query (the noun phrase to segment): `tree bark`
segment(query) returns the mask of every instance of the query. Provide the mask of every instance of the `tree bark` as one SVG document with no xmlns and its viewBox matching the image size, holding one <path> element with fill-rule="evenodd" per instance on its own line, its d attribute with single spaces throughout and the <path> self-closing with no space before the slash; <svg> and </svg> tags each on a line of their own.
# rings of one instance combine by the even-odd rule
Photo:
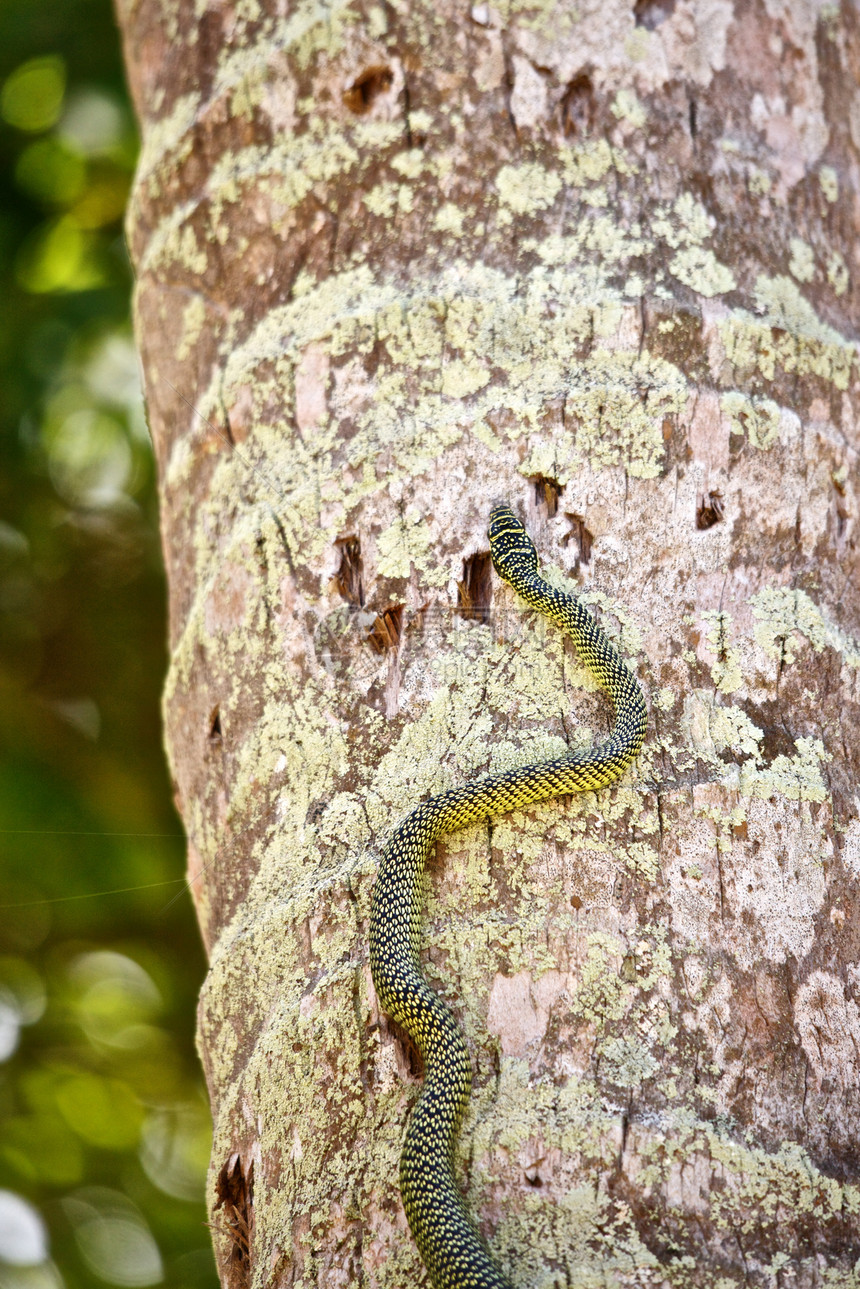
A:
<svg viewBox="0 0 860 1289">
<path fill-rule="evenodd" d="M 858 589 L 860 21 L 856 7 L 791 0 L 617 0 L 451 5 L 439 0 L 321 3 L 119 0 L 129 74 L 144 137 L 129 223 L 148 410 L 161 481 L 163 539 L 170 584 L 171 667 L 163 700 L 168 750 L 189 844 L 189 876 L 211 965 L 199 1007 L 199 1041 L 216 1121 L 208 1197 L 224 1286 L 402 1286 L 427 1282 L 404 1221 L 396 1174 L 402 1131 L 421 1078 L 414 1054 L 379 1012 L 368 972 L 367 919 L 376 863 L 389 828 L 424 796 L 486 771 L 600 740 L 611 716 L 573 652 L 490 575 L 485 521 L 496 498 L 519 509 L 555 582 L 581 592 L 620 642 L 649 699 L 650 731 L 638 766 L 615 788 L 497 819 L 440 843 L 427 886 L 424 969 L 461 1020 L 473 1055 L 474 1087 L 458 1160 L 467 1200 L 503 1269 L 521 1286 L 857 1286 L 860 1282 L 860 931 L 853 894 L 860 871 L 860 593 Z"/>
</svg>

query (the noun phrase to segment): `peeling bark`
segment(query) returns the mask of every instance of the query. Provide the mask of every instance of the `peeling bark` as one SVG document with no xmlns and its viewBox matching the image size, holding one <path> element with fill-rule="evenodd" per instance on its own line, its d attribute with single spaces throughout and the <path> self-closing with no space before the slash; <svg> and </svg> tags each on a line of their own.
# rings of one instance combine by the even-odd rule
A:
<svg viewBox="0 0 860 1289">
<path fill-rule="evenodd" d="M 795 0 L 627 0 L 485 4 L 119 0 L 129 74 L 145 141 L 128 222 L 148 409 L 160 475 L 172 656 L 163 705 L 169 755 L 189 842 L 189 875 L 211 964 L 200 1002 L 199 1039 L 216 1122 L 210 1181 L 213 1234 L 225 1287 L 426 1284 L 399 1202 L 396 1159 L 421 1063 L 376 1005 L 367 964 L 367 919 L 376 862 L 389 828 L 421 797 L 490 769 L 531 761 L 601 738 L 610 716 L 572 651 L 488 575 L 486 523 L 492 501 L 507 498 L 525 518 L 551 577 L 592 604 L 639 675 L 652 712 L 648 741 L 635 770 L 613 789 L 497 819 L 440 843 L 428 884 L 424 968 L 458 1013 L 473 1053 L 474 1089 L 458 1160 L 468 1201 L 504 1270 L 518 1286 L 855 1286 L 860 1285 L 860 932 L 853 895 L 860 870 L 860 594 L 858 590 L 860 25 L 857 8 Z"/>
</svg>

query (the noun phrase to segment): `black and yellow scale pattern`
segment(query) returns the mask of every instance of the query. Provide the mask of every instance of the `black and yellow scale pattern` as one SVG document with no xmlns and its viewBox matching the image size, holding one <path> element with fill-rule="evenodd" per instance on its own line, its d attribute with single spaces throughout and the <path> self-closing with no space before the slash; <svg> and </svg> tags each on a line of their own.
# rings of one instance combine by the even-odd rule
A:
<svg viewBox="0 0 860 1289">
<path fill-rule="evenodd" d="M 583 661 L 614 703 L 616 723 L 608 740 L 591 750 L 490 775 L 439 794 L 417 806 L 396 829 L 383 854 L 373 895 L 370 928 L 370 958 L 374 984 L 382 1008 L 408 1032 L 422 1053 L 426 1078 L 406 1132 L 400 1167 L 401 1192 L 409 1224 L 435 1289 L 511 1289 L 509 1282 L 495 1266 L 466 1209 L 453 1172 L 455 1141 L 470 1089 L 471 1069 L 465 1041 L 450 1011 L 425 982 L 419 963 L 423 873 L 428 850 L 439 837 L 486 818 L 562 795 L 598 789 L 619 778 L 640 752 L 646 728 L 646 705 L 638 682 L 591 615 L 575 598 L 548 585 L 539 575 L 537 553 L 526 531 L 508 506 L 498 505 L 491 511 L 489 537 L 492 560 L 497 573 L 530 605 L 570 635 Z"/>
</svg>

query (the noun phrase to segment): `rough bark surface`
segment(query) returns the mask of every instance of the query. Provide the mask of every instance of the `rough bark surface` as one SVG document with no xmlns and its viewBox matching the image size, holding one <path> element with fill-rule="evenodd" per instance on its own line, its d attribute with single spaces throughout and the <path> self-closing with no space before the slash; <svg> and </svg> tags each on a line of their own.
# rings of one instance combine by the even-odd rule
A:
<svg viewBox="0 0 860 1289">
<path fill-rule="evenodd" d="M 148 408 L 161 479 L 173 657 L 163 706 L 178 803 L 188 830 L 190 877 L 211 965 L 200 1003 L 199 1035 L 216 1124 L 209 1196 L 224 1285 L 402 1287 L 427 1282 L 404 1222 L 396 1176 L 401 1133 L 421 1072 L 376 1005 L 367 965 L 368 898 L 386 830 L 423 796 L 488 769 L 533 760 L 602 737 L 610 715 L 574 655 L 490 576 L 485 528 L 491 501 L 505 497 L 522 513 L 557 583 L 581 590 L 619 640 L 649 696 L 650 734 L 636 770 L 614 789 L 499 819 L 440 844 L 428 881 L 425 970 L 459 1015 L 472 1050 L 476 1082 L 458 1160 L 469 1203 L 501 1264 L 518 1286 L 860 1286 L 860 934 L 854 894 L 860 871 L 860 595 L 857 540 L 860 367 L 860 18 L 856 7 L 803 0 L 518 0 L 452 5 L 446 0 L 119 0 L 129 71 L 145 140 L 129 221 Z"/>
</svg>

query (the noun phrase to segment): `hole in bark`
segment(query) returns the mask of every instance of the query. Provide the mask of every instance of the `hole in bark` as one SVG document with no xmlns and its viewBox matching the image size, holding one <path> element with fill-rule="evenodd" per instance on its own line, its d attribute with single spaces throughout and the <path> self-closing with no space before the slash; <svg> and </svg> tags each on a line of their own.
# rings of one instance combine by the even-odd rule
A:
<svg viewBox="0 0 860 1289">
<path fill-rule="evenodd" d="M 363 569 L 360 542 L 358 537 L 350 535 L 337 540 L 335 544 L 340 550 L 341 558 L 340 565 L 334 579 L 335 586 L 341 596 L 347 603 L 359 607 L 364 606 Z"/>
<path fill-rule="evenodd" d="M 655 29 L 671 16 L 675 8 L 675 0 L 636 0 L 634 7 L 634 17 L 636 25 L 651 30 Z"/>
<path fill-rule="evenodd" d="M 572 540 L 576 542 L 578 550 L 577 563 L 589 564 L 594 539 L 593 535 L 587 528 L 583 517 L 575 513 L 568 512 L 565 516 L 570 525 L 570 530 L 561 544 L 566 545 Z"/>
<path fill-rule="evenodd" d="M 230 1241 L 229 1265 L 235 1277 L 234 1283 L 242 1289 L 250 1284 L 250 1252 L 253 1233 L 253 1161 L 245 1173 L 240 1154 L 231 1155 L 221 1170 L 216 1181 L 217 1200 L 213 1211 L 223 1210 L 223 1221 L 213 1224 L 215 1229 L 225 1233 Z"/>
<path fill-rule="evenodd" d="M 835 474 L 832 477 L 833 488 L 836 495 L 835 507 L 836 515 L 836 529 L 837 539 L 842 538 L 846 529 L 849 516 L 847 508 L 843 503 L 846 493 L 844 481 Z"/>
<path fill-rule="evenodd" d="M 209 741 L 214 744 L 220 744 L 222 740 L 222 731 L 220 715 L 220 709 L 216 706 L 210 714 L 209 725 Z"/>
<path fill-rule="evenodd" d="M 561 102 L 561 114 L 563 134 L 570 136 L 579 136 L 588 133 L 593 126 L 596 114 L 596 103 L 592 80 L 588 74 L 582 73 L 569 83 Z"/>
<path fill-rule="evenodd" d="M 559 499 L 564 487 L 551 477 L 535 476 L 532 481 L 534 486 L 535 501 L 545 507 L 549 518 L 556 517 Z"/>
<path fill-rule="evenodd" d="M 695 99 L 690 99 L 689 106 L 689 125 L 691 138 L 695 139 L 697 134 L 697 105 Z"/>
<path fill-rule="evenodd" d="M 842 538 L 847 527 L 848 519 L 848 511 L 837 503 L 836 509 L 837 531 L 837 538 Z"/>
<path fill-rule="evenodd" d="M 540 1176 L 535 1170 L 524 1174 L 527 1185 L 533 1188 L 542 1188 L 543 1182 Z"/>
<path fill-rule="evenodd" d="M 390 88 L 393 82 L 393 74 L 390 68 L 384 65 L 367 67 L 344 92 L 343 98 L 348 108 L 356 114 L 364 114 L 369 111 L 375 99 Z"/>
<path fill-rule="evenodd" d="M 372 650 L 379 655 L 387 650 L 398 646 L 400 640 L 402 629 L 403 605 L 389 605 L 376 618 L 367 636 L 367 640 Z"/>
<path fill-rule="evenodd" d="M 698 530 L 707 530 L 724 519 L 724 505 L 722 494 L 718 491 L 711 491 L 701 501 L 697 508 L 696 525 Z"/>
<path fill-rule="evenodd" d="M 492 593 L 491 572 L 491 557 L 489 552 L 478 552 L 463 562 L 463 579 L 458 585 L 458 611 L 464 618 L 485 621 L 489 620 Z"/>
<path fill-rule="evenodd" d="M 386 1018 L 384 1023 L 399 1049 L 408 1073 L 409 1077 L 419 1080 L 423 1078 L 424 1072 L 424 1065 L 420 1051 L 406 1030 L 395 1021 L 390 1018 Z"/>
</svg>

